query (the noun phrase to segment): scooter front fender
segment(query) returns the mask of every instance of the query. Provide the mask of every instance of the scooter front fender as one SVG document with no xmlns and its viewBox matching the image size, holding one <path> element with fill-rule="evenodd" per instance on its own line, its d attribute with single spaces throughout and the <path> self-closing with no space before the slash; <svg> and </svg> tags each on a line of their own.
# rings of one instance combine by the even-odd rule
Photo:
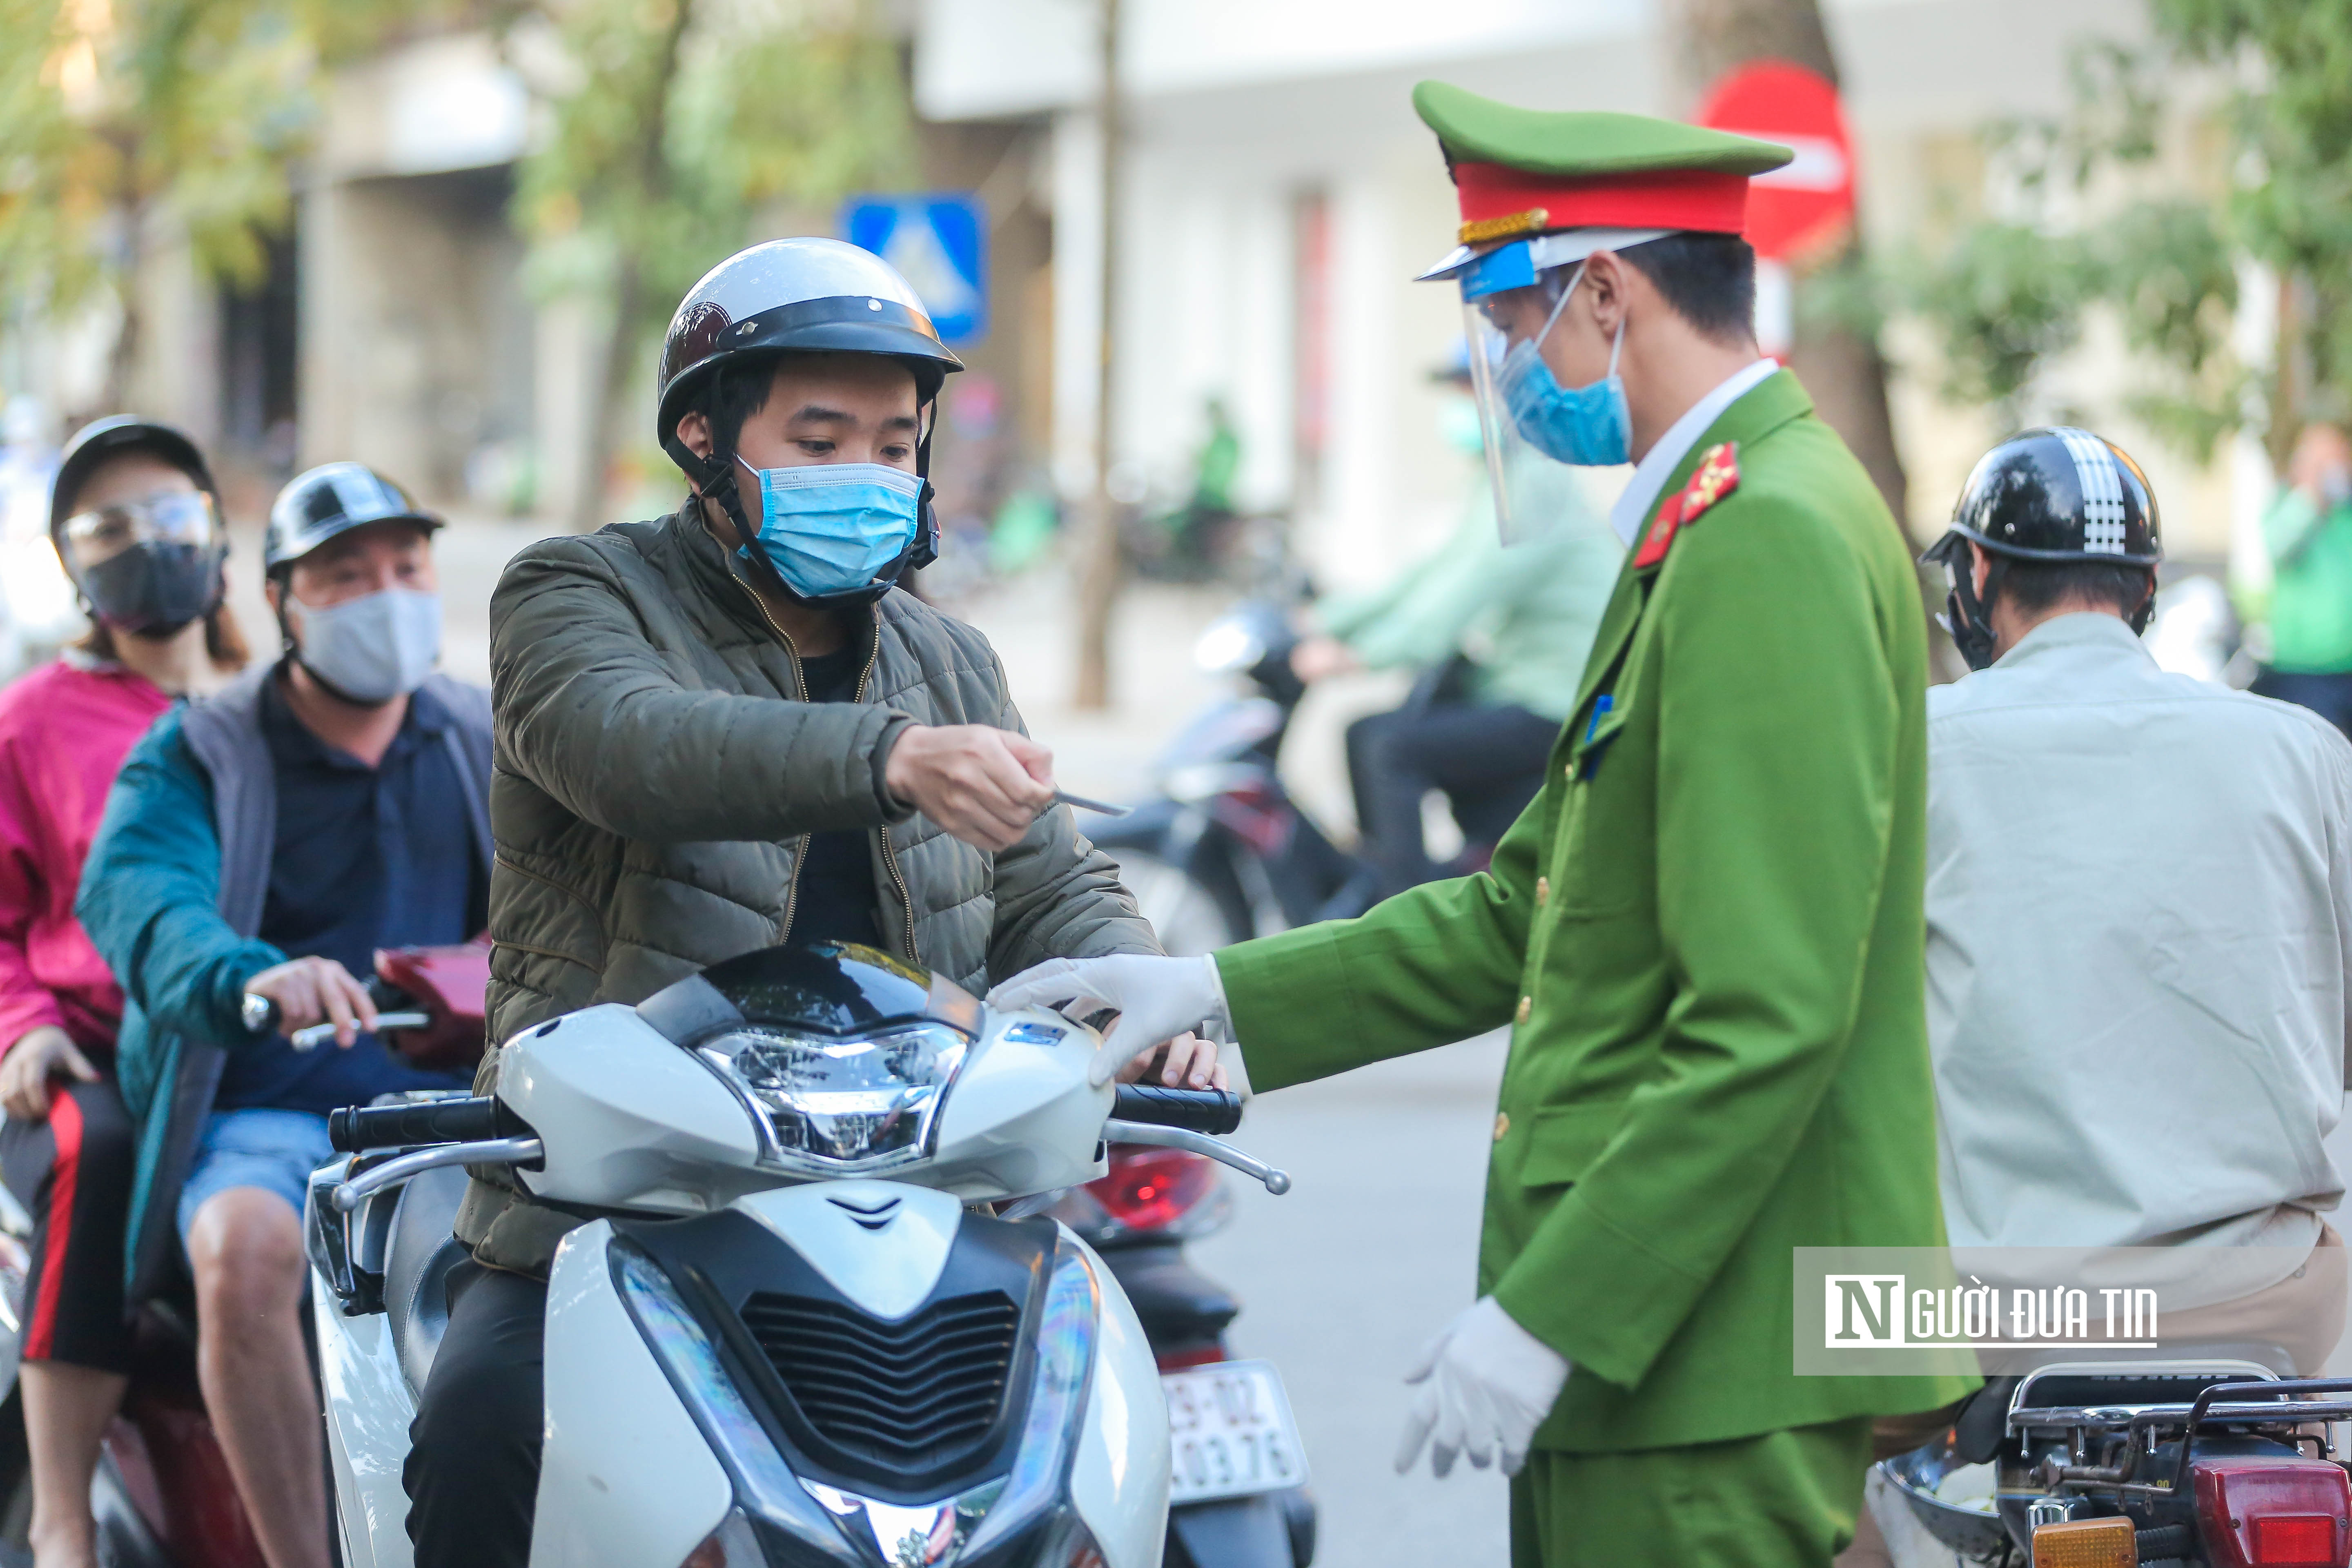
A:
<svg viewBox="0 0 2352 1568">
<path fill-rule="evenodd" d="M 665 1568 L 680 1563 L 725 1520 L 734 1501 L 730 1479 L 646 1344 L 617 1293 L 608 1257 L 612 1226 L 601 1219 L 564 1237 L 550 1276 L 545 1349 L 546 1437 L 535 1511 L 531 1568 Z"/>
<path fill-rule="evenodd" d="M 339 1308 L 329 1279 L 313 1269 L 310 1292 L 338 1529 L 345 1568 L 412 1568 L 413 1550 L 406 1530 L 408 1502 L 402 1479 L 415 1405 L 382 1312 L 347 1318 Z"/>
</svg>

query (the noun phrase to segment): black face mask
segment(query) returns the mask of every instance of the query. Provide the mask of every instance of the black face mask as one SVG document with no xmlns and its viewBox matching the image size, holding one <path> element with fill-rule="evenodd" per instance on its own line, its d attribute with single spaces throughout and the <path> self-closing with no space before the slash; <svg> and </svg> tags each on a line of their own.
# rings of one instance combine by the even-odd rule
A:
<svg viewBox="0 0 2352 1568">
<path fill-rule="evenodd" d="M 157 542 L 139 543 L 86 569 L 79 584 L 99 619 L 110 627 L 134 636 L 166 637 L 213 611 L 220 598 L 222 552 L 215 548 Z"/>
</svg>

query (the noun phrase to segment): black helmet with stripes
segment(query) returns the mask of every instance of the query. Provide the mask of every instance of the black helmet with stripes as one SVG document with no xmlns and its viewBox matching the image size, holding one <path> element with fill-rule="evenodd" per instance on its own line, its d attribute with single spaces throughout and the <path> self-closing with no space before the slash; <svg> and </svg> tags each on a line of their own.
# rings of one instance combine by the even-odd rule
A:
<svg viewBox="0 0 2352 1568">
<path fill-rule="evenodd" d="M 2152 571 L 2163 560 L 2158 511 L 2154 493 L 2139 466 L 2119 447 L 2091 431 L 2062 426 L 2030 429 L 2002 441 L 1979 461 L 1963 488 L 1948 531 L 1921 557 L 1923 563 L 1943 564 L 1951 586 L 1946 627 L 1973 669 L 1991 663 L 1990 607 L 2010 562 L 2113 564 Z M 1981 595 L 1975 588 L 1969 542 L 1994 557 Z M 2130 619 L 2134 631 L 2144 629 L 2153 595 Z"/>
</svg>

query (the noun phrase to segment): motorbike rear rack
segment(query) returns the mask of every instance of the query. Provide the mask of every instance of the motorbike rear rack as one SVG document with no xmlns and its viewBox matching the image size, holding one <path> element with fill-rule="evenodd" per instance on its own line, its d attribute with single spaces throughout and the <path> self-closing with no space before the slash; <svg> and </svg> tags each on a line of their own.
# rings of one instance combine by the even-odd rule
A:
<svg viewBox="0 0 2352 1568">
<path fill-rule="evenodd" d="M 2315 1399 L 2308 1395 L 2352 1393 L 2352 1379 L 2276 1379 L 2217 1383 L 2200 1392 L 2192 1403 L 2022 1407 L 2010 1410 L 2006 1424 L 2010 1434 L 2057 1430 L 2068 1432 L 2071 1465 L 2045 1460 L 2042 1483 L 2053 1490 L 2064 1486 L 2165 1498 L 2179 1497 L 2187 1468 L 2185 1458 L 2200 1428 L 2277 1429 L 2291 1436 L 2315 1436 L 2324 1455 L 2333 1451 L 2325 1433 L 2303 1434 L 2296 1429 L 2336 1421 L 2352 1420 L 2352 1399 Z M 2142 1467 L 2155 1462 L 2158 1435 L 2179 1430 L 2179 1458 L 2170 1477 L 2162 1482 L 2138 1480 Z M 2091 1464 L 2090 1437 L 2095 1433 L 2120 1431 L 2126 1436 L 2120 1462 L 2111 1465 Z M 2255 1394 L 2262 1398 L 2225 1400 L 2224 1396 Z"/>
</svg>

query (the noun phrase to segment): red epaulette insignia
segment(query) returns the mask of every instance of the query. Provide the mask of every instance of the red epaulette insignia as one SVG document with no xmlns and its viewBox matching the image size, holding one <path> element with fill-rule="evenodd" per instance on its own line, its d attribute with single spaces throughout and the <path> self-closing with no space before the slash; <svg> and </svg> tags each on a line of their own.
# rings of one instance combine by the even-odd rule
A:
<svg viewBox="0 0 2352 1568">
<path fill-rule="evenodd" d="M 1684 489 L 1664 500 L 1654 517 L 1632 564 L 1639 571 L 1664 561 L 1680 527 L 1692 521 L 1737 489 L 1739 481 L 1736 442 L 1726 442 L 1707 449 Z"/>
</svg>

